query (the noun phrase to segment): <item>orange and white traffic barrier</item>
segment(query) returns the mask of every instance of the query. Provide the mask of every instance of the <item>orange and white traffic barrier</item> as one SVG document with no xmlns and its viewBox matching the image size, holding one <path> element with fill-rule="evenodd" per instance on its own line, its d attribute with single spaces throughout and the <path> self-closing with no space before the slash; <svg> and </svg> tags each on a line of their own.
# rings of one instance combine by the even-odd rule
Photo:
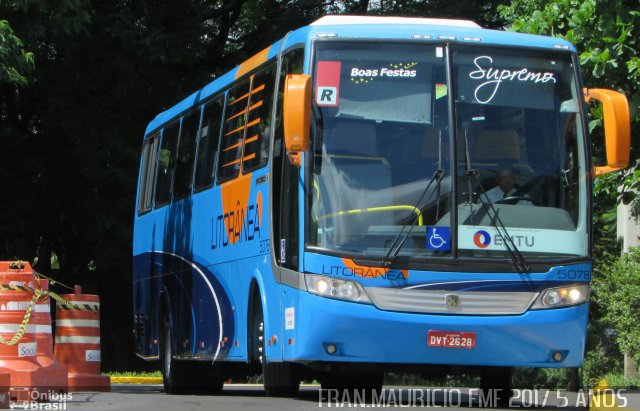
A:
<svg viewBox="0 0 640 411">
<path fill-rule="evenodd" d="M 31 266 L 28 262 L 20 262 L 0 261 L 0 284 L 8 286 L 17 286 L 33 288 L 35 279 L 35 273 Z"/>
<path fill-rule="evenodd" d="M 54 357 L 52 329 L 51 309 L 49 296 L 45 293 L 38 296 L 31 318 L 31 323 L 35 325 L 37 349 L 36 358 L 37 363 L 42 367 L 44 374 L 46 389 L 46 393 L 59 392 L 67 392 L 68 388 L 68 367 L 59 361 Z M 48 291 L 49 280 L 44 279 L 36 280 L 36 287 L 43 291 Z"/>
<path fill-rule="evenodd" d="M 110 391 L 110 377 L 101 375 L 100 327 L 99 316 L 100 301 L 98 295 L 82 294 L 80 286 L 76 285 L 74 294 L 68 294 L 60 296 L 69 304 L 57 302 L 57 309 L 55 344 L 54 352 L 57 359 L 68 367 L 68 385 L 70 391 Z"/>
<path fill-rule="evenodd" d="M 36 325 L 29 322 L 35 308 L 35 297 L 33 291 L 12 290 L 0 289 L 0 373 L 10 373 L 9 391 L 12 400 L 27 401 L 30 390 L 46 388 L 46 377 L 37 359 L 37 348 Z"/>
</svg>

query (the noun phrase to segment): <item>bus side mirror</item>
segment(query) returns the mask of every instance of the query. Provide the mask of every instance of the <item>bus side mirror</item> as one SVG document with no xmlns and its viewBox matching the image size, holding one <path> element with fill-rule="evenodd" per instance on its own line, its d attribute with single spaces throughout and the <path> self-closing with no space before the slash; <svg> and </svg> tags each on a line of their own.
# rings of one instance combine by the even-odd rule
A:
<svg viewBox="0 0 640 411">
<path fill-rule="evenodd" d="M 585 101 L 588 103 L 595 99 L 603 104 L 603 115 L 605 138 L 605 144 L 607 160 L 607 165 L 603 166 L 595 167 L 595 174 L 600 175 L 622 169 L 627 167 L 630 155 L 630 120 L 629 107 L 627 99 L 624 95 L 615 91 L 606 89 L 585 89 Z"/>
<path fill-rule="evenodd" d="M 311 80 L 310 76 L 301 74 L 288 74 L 285 80 L 285 85 L 283 106 L 284 114 L 284 129 L 285 147 L 291 163 L 299 168 L 302 164 L 302 158 L 301 153 L 308 150 L 310 143 L 311 91 Z"/>
</svg>

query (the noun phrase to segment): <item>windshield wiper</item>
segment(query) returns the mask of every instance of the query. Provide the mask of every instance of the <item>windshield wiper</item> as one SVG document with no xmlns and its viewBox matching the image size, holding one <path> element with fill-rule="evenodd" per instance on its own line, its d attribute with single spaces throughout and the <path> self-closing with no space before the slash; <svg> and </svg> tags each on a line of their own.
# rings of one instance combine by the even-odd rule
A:
<svg viewBox="0 0 640 411">
<path fill-rule="evenodd" d="M 464 130 L 466 169 L 465 175 L 468 181 L 469 193 L 469 203 L 472 208 L 473 201 L 473 188 L 479 188 L 484 200 L 485 209 L 487 210 L 492 227 L 496 230 L 502 239 L 505 246 L 509 254 L 515 268 L 519 274 L 529 274 L 530 268 L 526 260 L 523 255 L 519 250 L 501 220 L 498 212 L 489 198 L 484 188 L 479 182 L 477 178 L 477 174 L 475 170 L 471 168 L 466 130 Z M 471 209 L 471 215 L 473 215 L 473 209 Z"/>
<path fill-rule="evenodd" d="M 407 219 L 395 238 L 390 245 L 389 249 L 381 261 L 381 266 L 389 268 L 397 256 L 418 220 L 418 218 L 414 218 L 412 223 L 408 230 L 405 232 L 406 227 L 407 229 L 409 219 Z M 412 215 L 417 210 L 433 183 L 435 180 L 436 184 L 437 192 L 440 193 L 440 183 L 445 173 L 444 169 L 438 168 L 434 173 L 411 212 Z"/>
</svg>

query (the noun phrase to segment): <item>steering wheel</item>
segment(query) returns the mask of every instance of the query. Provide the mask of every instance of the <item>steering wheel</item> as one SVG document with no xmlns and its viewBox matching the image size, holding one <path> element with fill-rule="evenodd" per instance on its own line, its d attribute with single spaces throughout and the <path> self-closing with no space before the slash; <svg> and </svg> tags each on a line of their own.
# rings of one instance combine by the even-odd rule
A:
<svg viewBox="0 0 640 411">
<path fill-rule="evenodd" d="M 506 204 L 515 205 L 520 201 L 527 201 L 533 204 L 534 205 L 538 205 L 536 201 L 530 197 L 522 195 L 516 195 L 512 196 L 509 196 L 495 201 L 496 204 Z"/>
</svg>

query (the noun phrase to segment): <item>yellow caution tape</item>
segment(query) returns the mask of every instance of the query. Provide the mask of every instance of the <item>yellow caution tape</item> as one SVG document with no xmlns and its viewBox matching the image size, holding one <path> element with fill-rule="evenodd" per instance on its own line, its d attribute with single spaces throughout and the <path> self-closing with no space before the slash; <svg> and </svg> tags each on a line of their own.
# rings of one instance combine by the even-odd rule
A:
<svg viewBox="0 0 640 411">
<path fill-rule="evenodd" d="M 32 310 L 35 304 L 37 297 L 35 292 L 30 303 L 26 310 L 24 318 L 15 335 L 11 339 L 7 341 L 0 335 L 0 343 L 4 345 L 11 346 L 15 345 L 22 337 L 25 332 L 30 319 Z"/>
<path fill-rule="evenodd" d="M 59 309 L 66 310 L 88 311 L 99 312 L 99 307 L 97 304 L 87 303 L 78 304 L 69 302 L 54 292 L 17 285 L 0 285 L 0 290 L 26 291 L 30 291 L 34 292 L 37 298 L 50 297 L 56 301 Z"/>
<path fill-rule="evenodd" d="M 51 291 L 50 291 L 17 285 L 0 285 L 0 290 L 23 291 L 29 291 L 33 293 L 29 306 L 26 308 L 25 315 L 15 335 L 10 340 L 6 340 L 0 335 L 0 344 L 11 346 L 16 344 L 21 339 L 25 332 L 30 319 L 33 308 L 35 306 L 36 300 L 46 297 L 50 297 L 56 301 L 58 310 L 69 310 L 86 311 L 99 312 L 99 307 L 97 304 L 83 303 L 82 304 L 72 303 L 66 300 L 59 295 Z"/>
</svg>

